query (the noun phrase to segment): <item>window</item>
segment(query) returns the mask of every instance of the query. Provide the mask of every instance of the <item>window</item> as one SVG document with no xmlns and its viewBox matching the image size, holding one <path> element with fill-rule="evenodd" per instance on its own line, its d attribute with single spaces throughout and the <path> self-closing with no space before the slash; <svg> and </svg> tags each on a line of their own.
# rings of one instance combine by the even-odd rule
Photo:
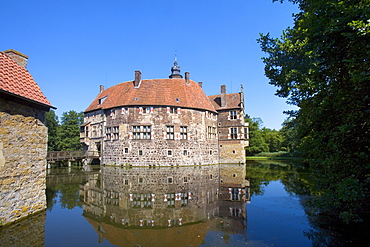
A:
<svg viewBox="0 0 370 247">
<path fill-rule="evenodd" d="M 121 114 L 129 114 L 129 108 L 126 108 L 122 107 L 121 110 Z"/>
<path fill-rule="evenodd" d="M 114 129 L 111 127 L 106 127 L 105 136 L 105 140 L 118 140 L 119 138 L 119 129 L 118 127 L 114 127 Z"/>
<path fill-rule="evenodd" d="M 184 156 L 187 156 L 188 155 L 188 151 L 186 150 L 184 150 L 183 153 Z"/>
<path fill-rule="evenodd" d="M 173 140 L 174 138 L 174 126 L 167 126 L 167 131 L 166 129 L 167 133 L 167 139 Z"/>
<path fill-rule="evenodd" d="M 168 149 L 170 150 L 167 150 L 167 154 L 168 156 L 172 156 L 172 150 Z"/>
<path fill-rule="evenodd" d="M 175 194 L 173 193 L 169 194 L 167 194 L 167 207 L 175 207 Z"/>
<path fill-rule="evenodd" d="M 172 177 L 168 177 L 167 182 L 168 180 L 168 184 L 172 184 L 173 182 L 173 178 Z"/>
<path fill-rule="evenodd" d="M 143 178 L 139 178 L 138 181 L 139 183 L 143 183 Z"/>
<path fill-rule="evenodd" d="M 124 185 L 128 185 L 129 183 L 129 182 L 126 178 L 124 181 Z"/>
<path fill-rule="evenodd" d="M 133 126 L 133 139 L 147 139 L 145 140 L 151 139 L 151 126 Z"/>
<path fill-rule="evenodd" d="M 144 107 L 143 109 L 143 113 L 148 114 L 153 113 L 154 109 L 153 107 Z"/>
<path fill-rule="evenodd" d="M 134 194 L 132 195 L 133 207 L 136 208 L 152 208 L 152 194 Z"/>
<path fill-rule="evenodd" d="M 177 113 L 177 111 L 175 107 L 167 107 L 166 110 L 167 113 L 172 113 L 173 114 Z"/>
<path fill-rule="evenodd" d="M 244 128 L 244 139 L 249 139 L 248 132 L 248 128 Z"/>
<path fill-rule="evenodd" d="M 233 139 L 237 139 L 238 128 L 232 127 L 234 128 L 230 128 L 230 138 Z"/>
<path fill-rule="evenodd" d="M 215 139 L 216 137 L 216 127 L 214 127 L 208 126 L 207 129 L 207 135 L 208 139 Z"/>
<path fill-rule="evenodd" d="M 188 177 L 184 177 L 183 181 L 185 182 L 183 183 L 187 183 L 188 181 Z"/>
<path fill-rule="evenodd" d="M 115 110 L 111 110 L 110 113 L 111 118 L 112 116 L 112 119 L 115 119 Z"/>
<path fill-rule="evenodd" d="M 119 126 L 115 126 L 111 127 L 106 127 L 106 132 L 105 139 L 108 140 L 118 140 L 119 138 Z"/>
<path fill-rule="evenodd" d="M 188 203 L 188 193 L 184 192 L 186 193 L 181 193 L 181 206 L 186 206 Z"/>
<path fill-rule="evenodd" d="M 187 131 L 187 127 L 185 126 L 180 126 L 180 139 L 184 140 L 188 139 Z"/>
<path fill-rule="evenodd" d="M 142 156 L 143 155 L 143 151 L 141 150 L 138 151 L 139 156 Z"/>
<path fill-rule="evenodd" d="M 104 102 L 107 97 L 108 96 L 105 96 L 103 97 L 98 100 L 98 104 L 100 105 Z"/>
<path fill-rule="evenodd" d="M 124 148 L 124 153 L 127 153 L 125 154 L 129 153 L 129 148 L 125 147 L 127 148 Z"/>
<path fill-rule="evenodd" d="M 233 110 L 235 111 L 230 111 L 229 114 L 230 120 L 237 119 L 237 111 Z"/>
</svg>

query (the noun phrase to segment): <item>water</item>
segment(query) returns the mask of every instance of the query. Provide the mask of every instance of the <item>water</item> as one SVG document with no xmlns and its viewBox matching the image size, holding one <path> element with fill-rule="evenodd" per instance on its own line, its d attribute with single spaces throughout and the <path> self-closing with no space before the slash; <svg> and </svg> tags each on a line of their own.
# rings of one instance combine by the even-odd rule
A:
<svg viewBox="0 0 370 247">
<path fill-rule="evenodd" d="M 321 219 L 311 213 L 305 202 L 310 198 L 310 171 L 305 167 L 297 164 L 264 162 L 250 162 L 246 165 L 222 165 L 187 167 L 136 168 L 124 167 L 102 167 L 87 173 L 77 169 L 50 169 L 47 181 L 47 191 L 48 209 L 25 220 L 4 228 L 0 228 L 0 246 L 189 246 L 368 246 L 362 234 L 348 232 L 348 229 L 323 227 Z"/>
</svg>

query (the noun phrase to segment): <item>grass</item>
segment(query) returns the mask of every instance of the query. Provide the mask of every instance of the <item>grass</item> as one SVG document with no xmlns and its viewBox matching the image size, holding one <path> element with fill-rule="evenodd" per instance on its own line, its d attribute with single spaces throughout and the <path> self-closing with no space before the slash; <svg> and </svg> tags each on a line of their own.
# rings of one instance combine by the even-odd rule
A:
<svg viewBox="0 0 370 247">
<path fill-rule="evenodd" d="M 247 156 L 247 160 L 290 160 L 303 159 L 302 154 L 300 153 L 293 153 L 285 152 L 279 151 L 281 152 L 274 152 L 268 153 L 270 152 L 264 152 L 257 154 L 254 156 Z"/>
<path fill-rule="evenodd" d="M 280 157 L 276 156 L 274 157 L 258 156 L 247 156 L 246 159 L 249 160 L 291 160 L 304 159 L 301 157 Z"/>
</svg>

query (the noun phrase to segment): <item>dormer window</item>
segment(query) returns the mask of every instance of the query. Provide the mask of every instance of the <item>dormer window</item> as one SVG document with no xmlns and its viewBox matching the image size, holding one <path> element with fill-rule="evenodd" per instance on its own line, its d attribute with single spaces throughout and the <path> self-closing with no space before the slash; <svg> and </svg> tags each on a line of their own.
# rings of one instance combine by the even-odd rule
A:
<svg viewBox="0 0 370 247">
<path fill-rule="evenodd" d="M 105 96 L 103 97 L 98 100 L 98 104 L 100 105 L 104 102 L 107 97 L 108 96 Z"/>
</svg>

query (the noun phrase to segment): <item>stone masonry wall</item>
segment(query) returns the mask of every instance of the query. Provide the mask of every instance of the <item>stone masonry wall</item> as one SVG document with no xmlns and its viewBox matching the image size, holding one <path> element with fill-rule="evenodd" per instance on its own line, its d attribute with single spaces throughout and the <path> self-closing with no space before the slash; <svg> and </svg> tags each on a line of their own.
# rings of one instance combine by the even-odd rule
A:
<svg viewBox="0 0 370 247">
<path fill-rule="evenodd" d="M 145 106 L 143 107 L 132 107 L 118 108 L 106 111 L 104 115 L 99 111 L 85 114 L 85 123 L 88 123 L 89 129 L 88 137 L 83 139 L 89 151 L 96 151 L 97 143 L 101 143 L 102 151 L 102 158 L 101 163 L 108 165 L 121 165 L 130 164 L 136 166 L 158 166 L 156 165 L 167 166 L 197 165 L 204 164 L 214 164 L 219 162 L 219 154 L 217 134 L 217 119 L 216 115 L 203 111 L 193 109 L 177 108 L 174 113 L 169 113 L 166 107 L 147 107 L 153 109 L 149 112 L 145 111 Z M 151 138 L 136 140 L 133 136 L 133 126 L 150 126 L 151 132 Z M 175 138 L 170 140 L 166 137 L 167 133 L 167 126 L 173 126 Z M 187 139 L 180 139 L 181 129 L 184 125 L 187 129 Z M 214 134 L 210 135 L 207 132 L 209 128 L 214 128 Z M 107 133 L 108 127 L 113 133 Z"/>
<path fill-rule="evenodd" d="M 41 121 L 32 117 L 25 117 L 21 115 L 11 115 L 5 112 L 1 104 L 0 111 L 0 223 L 3 225 L 14 221 L 46 208 L 46 197 L 45 193 L 46 185 L 46 165 L 47 143 L 47 129 Z"/>
<path fill-rule="evenodd" d="M 225 110 L 219 111 L 218 120 L 219 143 L 220 151 L 220 163 L 245 163 L 246 156 L 245 149 L 248 145 L 248 134 L 245 133 L 245 129 L 248 129 L 248 127 L 244 122 L 243 109 L 227 109 L 229 110 Z M 230 119 L 229 114 L 230 110 L 236 111 L 237 115 L 237 119 Z M 230 130 L 232 128 L 237 128 L 237 134 L 233 136 Z"/>
<path fill-rule="evenodd" d="M 46 116 L 45 111 L 31 107 L 20 104 L 12 101 L 8 101 L 0 98 L 0 112 L 4 112 L 12 115 L 16 115 L 18 114 L 27 117 L 33 117 L 39 120 L 44 123 L 45 123 L 46 119 Z"/>
</svg>

